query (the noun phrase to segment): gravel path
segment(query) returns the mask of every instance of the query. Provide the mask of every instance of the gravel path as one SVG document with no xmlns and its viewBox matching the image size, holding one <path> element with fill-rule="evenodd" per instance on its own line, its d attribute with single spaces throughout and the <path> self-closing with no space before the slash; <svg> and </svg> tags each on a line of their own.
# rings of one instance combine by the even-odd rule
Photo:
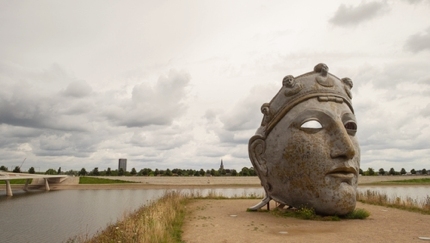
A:
<svg viewBox="0 0 430 243">
<path fill-rule="evenodd" d="M 278 217 L 266 212 L 246 212 L 246 208 L 255 204 L 260 200 L 241 199 L 215 200 L 202 199 L 193 201 L 188 207 L 189 212 L 186 219 L 183 236 L 184 241 L 190 243 L 204 242 L 208 243 L 217 242 L 263 242 L 267 243 L 272 242 L 430 242 L 418 238 L 421 237 L 430 237 L 430 216 L 396 209 L 358 203 L 356 208 L 363 208 L 370 212 L 370 217 L 364 220 L 346 220 L 331 222 L 306 220 L 291 218 Z M 273 202 L 271 209 L 275 206 Z"/>
</svg>

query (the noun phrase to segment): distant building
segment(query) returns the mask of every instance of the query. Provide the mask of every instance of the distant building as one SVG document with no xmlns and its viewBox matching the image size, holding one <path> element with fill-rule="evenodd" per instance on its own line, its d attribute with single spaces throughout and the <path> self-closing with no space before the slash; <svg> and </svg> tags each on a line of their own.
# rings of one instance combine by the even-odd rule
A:
<svg viewBox="0 0 430 243">
<path fill-rule="evenodd" d="M 123 158 L 120 158 L 118 164 L 118 171 L 122 168 L 124 172 L 127 171 L 127 159 Z"/>
<path fill-rule="evenodd" d="M 234 175 L 235 176 L 237 172 L 233 169 L 225 169 L 222 158 L 221 161 L 219 169 L 219 172 L 221 175 L 228 176 Z"/>
<path fill-rule="evenodd" d="M 222 171 L 220 170 L 224 170 L 223 160 L 221 158 L 221 162 L 219 170 Z"/>
</svg>

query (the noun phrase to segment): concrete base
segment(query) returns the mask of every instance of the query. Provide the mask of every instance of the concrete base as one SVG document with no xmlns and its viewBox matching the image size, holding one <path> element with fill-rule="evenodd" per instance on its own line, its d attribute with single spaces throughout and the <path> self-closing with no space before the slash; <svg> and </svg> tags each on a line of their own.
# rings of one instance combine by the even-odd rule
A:
<svg viewBox="0 0 430 243">
<path fill-rule="evenodd" d="M 13 196 L 13 195 L 10 182 L 9 180 L 6 180 L 6 192 L 7 196 Z"/>
</svg>

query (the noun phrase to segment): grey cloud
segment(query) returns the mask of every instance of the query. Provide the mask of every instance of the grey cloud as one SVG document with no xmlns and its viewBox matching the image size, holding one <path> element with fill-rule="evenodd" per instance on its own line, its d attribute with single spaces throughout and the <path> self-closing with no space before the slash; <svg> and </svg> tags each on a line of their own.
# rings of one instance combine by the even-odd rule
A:
<svg viewBox="0 0 430 243">
<path fill-rule="evenodd" d="M 416 4 L 425 3 L 430 4 L 430 1 L 426 0 L 402 0 L 404 1 L 414 5 Z"/>
<path fill-rule="evenodd" d="M 192 136 L 179 132 L 184 129 L 179 129 L 173 133 L 166 133 L 162 131 L 155 131 L 144 133 L 135 132 L 131 138 L 129 142 L 135 146 L 148 148 L 149 147 L 158 150 L 169 150 L 180 147 L 185 144 L 192 140 Z"/>
<path fill-rule="evenodd" d="M 211 146 L 210 145 L 200 148 L 196 151 L 196 155 L 199 156 L 209 157 L 214 158 L 220 158 L 226 155 L 227 149 L 228 148 L 225 148 L 217 146 Z"/>
<path fill-rule="evenodd" d="M 5 63 L 1 63 L 0 83 L 3 88 L 0 92 L 0 124 L 2 132 L 0 143 L 2 148 L 9 148 L 31 157 L 31 155 L 49 157 L 56 156 L 87 157 L 95 151 L 97 146 L 103 138 L 104 134 L 99 134 L 93 130 L 91 122 L 93 104 L 89 98 L 97 98 L 96 96 L 90 97 L 92 88 L 83 81 L 78 81 L 70 75 L 59 65 L 55 64 L 44 70 L 31 70 Z"/>
<path fill-rule="evenodd" d="M 161 76 L 155 86 L 151 87 L 144 84 L 135 86 L 130 98 L 117 98 L 124 97 L 124 91 L 93 92 L 92 88 L 84 81 L 78 81 L 64 72 L 62 68 L 55 66 L 42 72 L 31 72 L 15 69 L 15 72 L 4 72 L 0 79 L 1 84 L 5 84 L 0 97 L 0 127 L 6 129 L 13 139 L 9 139 L 5 136 L 0 139 L 0 143 L 3 148 L 17 149 L 24 144 L 30 148 L 29 153 L 46 158 L 51 158 L 57 156 L 81 159 L 87 158 L 100 149 L 108 151 L 113 147 L 126 155 L 139 157 L 141 161 L 162 161 L 164 152 L 181 147 L 192 139 L 191 135 L 178 132 L 185 129 L 174 126 L 167 128 L 163 126 L 150 126 L 170 124 L 186 111 L 187 89 L 190 77 L 186 72 L 172 70 L 166 75 Z M 134 126 L 138 127 L 149 126 L 148 132 L 142 136 L 131 136 L 129 129 Z M 41 80 L 33 83 L 51 83 L 48 88 L 42 89 L 25 87 L 34 80 Z M 146 149 L 144 157 L 140 156 L 142 147 L 150 147 L 155 156 L 150 156 L 151 152 Z M 123 147 L 117 145 L 118 141 L 123 141 Z M 12 86 L 12 80 L 21 80 Z M 105 152 L 111 156 L 114 152 Z"/>
<path fill-rule="evenodd" d="M 248 145 L 246 144 L 242 144 L 237 146 L 236 147 L 232 152 L 231 155 L 236 158 L 247 159 L 249 159 L 248 150 Z"/>
<path fill-rule="evenodd" d="M 67 96 L 68 96 L 77 97 L 75 98 L 85 97 L 91 94 L 92 90 L 92 89 L 86 82 L 82 81 L 75 81 L 71 83 L 67 86 L 67 87 L 62 93 Z"/>
<path fill-rule="evenodd" d="M 220 112 L 218 112 L 212 109 L 210 109 L 206 111 L 204 115 L 204 118 L 210 122 L 214 122 L 216 120 L 217 116 Z"/>
<path fill-rule="evenodd" d="M 84 158 L 89 156 L 97 150 L 99 144 L 102 140 L 106 140 L 106 136 L 112 136 L 112 134 L 106 135 L 95 133 L 85 133 L 75 132 L 71 133 L 53 132 L 44 132 L 44 134 L 35 139 L 31 143 L 34 154 L 38 156 L 69 156 L 73 157 Z"/>
<path fill-rule="evenodd" d="M 417 159 L 408 157 L 430 147 L 428 137 L 430 133 L 430 124 L 427 117 L 430 113 L 427 105 L 430 101 L 427 94 L 430 90 L 428 69 L 429 64 L 420 60 L 413 60 L 401 61 L 394 60 L 381 67 L 361 66 L 354 79 L 354 107 L 358 122 L 358 137 L 362 153 L 362 161 L 377 164 L 379 160 L 385 163 L 407 161 Z"/>
<path fill-rule="evenodd" d="M 14 126 L 49 129 L 67 131 L 86 131 L 85 124 L 86 120 L 82 117 L 76 116 L 68 116 L 68 113 L 76 115 L 76 107 L 73 108 L 74 112 L 70 111 L 69 107 L 73 107 L 76 103 L 75 95 L 81 96 L 92 89 L 83 82 L 76 82 L 76 79 L 68 74 L 63 68 L 56 64 L 45 70 L 37 71 L 23 68 L 5 63 L 1 63 L 0 83 L 3 88 L 0 92 L 0 124 L 8 124 Z M 67 84 L 71 84 L 63 92 L 61 92 Z M 84 87 L 84 93 L 79 87 Z M 69 94 L 74 96 L 67 96 L 64 94 Z"/>
<path fill-rule="evenodd" d="M 22 144 L 30 143 L 33 139 L 38 137 L 39 136 L 44 133 L 39 129 L 30 128 L 22 127 L 18 127 L 5 124 L 1 124 L 0 127 L 0 134 L 2 134 L 2 136 L 0 136 L 0 147 L 3 148 L 9 147 L 12 150 L 18 150 L 18 147 Z"/>
<path fill-rule="evenodd" d="M 65 115 L 67 115 L 71 117 L 77 117 L 78 115 L 87 114 L 97 110 L 94 103 L 91 99 L 84 100 L 80 99 L 82 100 L 75 100 L 71 103 L 70 100 L 64 100 L 64 102 L 69 102 L 68 106 L 66 107 L 62 107 L 60 108 L 60 112 Z"/>
<path fill-rule="evenodd" d="M 420 114 L 425 117 L 429 117 L 430 115 L 430 103 L 428 103 L 425 108 L 421 110 Z"/>
<path fill-rule="evenodd" d="M 334 15 L 329 21 L 333 24 L 339 26 L 345 26 L 356 25 L 369 20 L 377 17 L 389 11 L 389 5 L 385 2 L 371 2 L 367 3 L 363 1 L 356 7 L 350 6 L 346 6 L 345 4 L 341 4 L 337 10 Z"/>
<path fill-rule="evenodd" d="M 29 128 L 23 127 L 18 127 L 5 124 L 1 124 L 3 125 L 0 125 L 0 129 L 2 136 L 1 135 L 2 138 L 13 139 L 11 138 L 19 139 L 26 138 L 37 137 L 43 133 L 40 129 Z"/>
<path fill-rule="evenodd" d="M 129 100 L 123 101 L 119 107 L 108 107 L 105 114 L 113 123 L 129 127 L 140 127 L 152 125 L 169 125 L 174 119 L 179 117 L 185 113 L 187 107 L 185 103 L 187 96 L 186 89 L 190 80 L 190 75 L 183 71 L 170 70 L 168 74 L 161 76 L 155 86 L 151 87 L 143 83 L 134 87 L 132 93 L 132 98 Z"/>
<path fill-rule="evenodd" d="M 41 97 L 37 94 L 16 94 L 10 101 L 4 98 L 0 98 L 0 113 L 2 114 L 0 117 L 0 123 L 9 125 L 36 128 L 44 128 L 67 131 L 86 131 L 85 125 L 82 123 L 84 118 L 63 116 L 59 111 L 59 107 L 64 104 L 56 97 Z"/>
<path fill-rule="evenodd" d="M 364 151 L 371 150 L 397 149 L 401 150 L 410 151 L 418 150 L 428 148 L 430 145 L 430 141 L 428 141 L 428 135 L 430 131 L 430 124 L 426 119 L 415 114 L 414 110 L 410 110 L 407 112 L 400 112 L 385 108 L 386 106 L 375 104 L 370 104 L 366 106 L 357 106 L 356 114 L 359 119 L 358 122 L 358 131 L 357 135 L 360 142 L 360 146 Z"/>
<path fill-rule="evenodd" d="M 430 50 L 430 27 L 429 27 L 422 33 L 418 33 L 410 36 L 406 42 L 405 47 L 405 49 L 414 53 L 416 53 L 427 50 Z"/>
<path fill-rule="evenodd" d="M 391 96 L 406 96 L 415 95 L 418 93 L 407 93 L 410 92 L 424 92 L 430 88 L 428 85 L 430 77 L 427 70 L 430 68 L 430 64 L 420 61 L 402 61 L 396 62 L 394 61 L 381 68 L 374 67 L 366 65 L 359 68 L 359 71 L 354 78 L 354 86 L 353 91 L 358 92 L 367 84 L 371 84 L 374 88 L 385 91 Z M 420 84 L 419 90 L 407 90 L 401 89 L 401 85 L 407 85 L 411 86 L 416 84 Z"/>
<path fill-rule="evenodd" d="M 237 103 L 233 108 L 226 113 L 220 115 L 220 120 L 222 124 L 222 127 L 213 129 L 222 143 L 235 144 L 247 144 L 249 139 L 260 125 L 263 116 L 260 110 L 262 104 L 269 101 L 276 93 L 280 86 L 272 85 L 268 85 L 264 86 L 257 86 L 253 87 L 248 95 Z"/>
<path fill-rule="evenodd" d="M 253 88 L 248 96 L 247 96 L 236 104 L 228 113 L 221 116 L 220 119 L 224 126 L 224 129 L 228 131 L 238 131 L 250 129 L 256 129 L 259 125 L 263 116 L 260 110 L 262 103 L 269 102 L 271 98 L 276 94 L 275 87 L 265 87 L 259 86 Z"/>
<path fill-rule="evenodd" d="M 224 143 L 233 144 L 247 144 L 249 139 L 253 134 L 254 130 L 237 131 L 219 130 L 217 133 L 218 136 L 220 140 L 220 142 Z"/>
</svg>

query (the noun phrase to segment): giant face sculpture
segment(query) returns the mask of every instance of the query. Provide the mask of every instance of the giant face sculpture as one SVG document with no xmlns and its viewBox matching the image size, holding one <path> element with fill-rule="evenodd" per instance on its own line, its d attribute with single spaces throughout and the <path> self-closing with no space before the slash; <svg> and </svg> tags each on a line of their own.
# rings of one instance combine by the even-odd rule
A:
<svg viewBox="0 0 430 243">
<path fill-rule="evenodd" d="M 283 204 L 295 207 L 313 207 L 319 214 L 342 215 L 354 210 L 356 202 L 356 193 L 360 156 L 359 147 L 355 136 L 357 127 L 351 101 L 351 95 L 352 81 L 348 78 L 340 79 L 328 73 L 328 67 L 324 64 L 318 64 L 313 71 L 295 78 L 290 75 L 283 80 L 283 86 L 270 103 L 263 104 L 262 109 L 264 116 L 261 126 L 250 140 L 249 145 L 249 156 L 266 192 L 266 197 L 262 202 L 250 209 L 255 209 L 261 207 L 271 199 Z"/>
</svg>

